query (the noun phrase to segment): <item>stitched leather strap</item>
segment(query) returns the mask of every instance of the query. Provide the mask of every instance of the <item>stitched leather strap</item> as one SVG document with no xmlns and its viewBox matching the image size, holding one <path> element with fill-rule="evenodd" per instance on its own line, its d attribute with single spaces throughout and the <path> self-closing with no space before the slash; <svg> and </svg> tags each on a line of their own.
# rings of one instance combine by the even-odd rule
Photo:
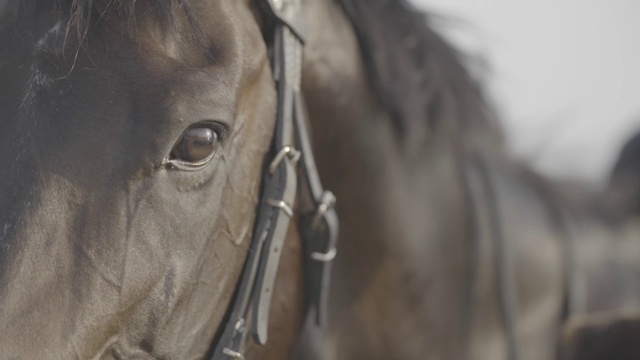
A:
<svg viewBox="0 0 640 360">
<path fill-rule="evenodd" d="M 296 198 L 297 184 L 296 169 L 292 157 L 285 157 L 285 161 L 280 162 L 278 166 L 279 180 L 268 185 L 276 186 L 273 190 L 269 188 L 265 189 L 264 193 L 267 197 L 277 193 L 276 198 L 263 198 L 263 202 L 273 207 L 283 206 L 274 214 L 276 219 L 265 219 L 269 223 L 264 225 L 269 229 L 273 229 L 265 240 L 265 249 L 263 253 L 259 268 L 253 315 L 253 333 L 257 342 L 262 345 L 266 344 L 269 314 L 272 292 L 281 256 L 281 252 L 289 225 L 289 220 L 293 213 L 293 204 Z M 278 123 L 274 137 L 275 152 L 286 147 L 292 147 L 294 142 L 293 131 L 294 105 L 299 95 L 302 45 L 289 28 L 280 25 L 276 30 L 276 36 L 280 45 L 275 48 L 284 61 L 280 63 L 279 73 L 281 77 L 277 79 L 279 88 Z M 280 200 L 279 206 L 274 204 Z M 260 230 L 260 223 L 259 227 L 255 230 Z"/>
<path fill-rule="evenodd" d="M 286 26 L 278 25 L 275 30 L 274 48 L 274 72 L 278 77 L 278 105 L 276 125 L 271 153 L 277 155 L 264 167 L 262 193 L 252 240 L 240 283 L 234 300 L 232 310 L 212 354 L 211 360 L 244 359 L 242 354 L 249 331 L 248 316 L 253 305 L 251 331 L 259 344 L 266 344 L 271 297 L 281 255 L 282 246 L 286 235 L 297 191 L 297 182 L 295 164 L 298 158 L 296 150 L 292 150 L 294 141 L 293 132 L 294 103 L 299 87 L 299 75 L 291 77 L 292 73 L 299 72 L 301 49 L 291 49 L 291 47 L 300 48 L 301 44 Z M 277 156 L 284 151 L 286 156 Z"/>
<path fill-rule="evenodd" d="M 330 270 L 330 264 L 335 256 L 338 231 L 338 219 L 333 207 L 336 198 L 322 187 L 313 156 L 307 129 L 303 103 L 300 91 L 303 38 L 299 24 L 301 17 L 299 0 L 262 0 L 275 22 L 272 55 L 273 73 L 278 85 L 278 109 L 270 162 L 265 167 L 263 174 L 262 194 L 249 252 L 238 287 L 227 318 L 214 346 L 210 360 L 243 360 L 247 336 L 251 332 L 257 344 L 266 344 L 268 337 L 269 311 L 281 255 L 297 192 L 296 164 L 300 158 L 303 166 L 300 178 L 309 199 L 308 210 L 303 216 L 301 233 L 306 256 L 306 280 L 307 310 L 316 309 L 316 324 L 322 324 L 326 319 Z M 295 145 L 302 151 L 296 150 Z"/>
</svg>

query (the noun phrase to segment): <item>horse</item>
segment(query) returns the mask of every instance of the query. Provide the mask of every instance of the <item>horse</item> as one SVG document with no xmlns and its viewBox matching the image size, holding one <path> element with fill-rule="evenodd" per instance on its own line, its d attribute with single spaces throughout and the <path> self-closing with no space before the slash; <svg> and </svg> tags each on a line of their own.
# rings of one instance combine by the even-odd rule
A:
<svg viewBox="0 0 640 360">
<path fill-rule="evenodd" d="M 617 213 L 618 217 L 626 215 L 636 215 L 640 214 L 640 182 L 640 165 L 638 161 L 640 154 L 640 133 L 636 133 L 627 140 L 621 150 L 609 177 L 608 183 L 605 192 L 604 202 L 609 211 Z"/>
<path fill-rule="evenodd" d="M 402 0 L 138 0 L 9 0 L 1 8 L 0 177 L 0 357 L 10 359 L 55 358 L 284 359 L 552 359 L 560 354 L 570 359 L 582 345 L 571 335 L 593 328 L 594 315 L 616 324 L 638 315 L 638 227 L 630 220 L 611 226 L 596 212 L 595 195 L 576 184 L 558 184 L 539 176 L 509 155 L 495 115 L 478 84 L 466 70 L 463 57 L 432 28 L 430 18 Z M 319 254 L 308 242 L 308 213 L 329 226 L 333 201 L 318 201 L 313 191 L 303 189 L 295 204 L 264 197 L 272 191 L 291 200 L 290 185 L 310 183 L 316 166 L 323 186 L 335 193 L 340 242 Z M 280 235 L 260 249 L 264 209 L 270 209 Z M 325 276 L 329 267 L 317 268 L 318 261 L 332 265 L 330 286 Z M 267 269 L 275 284 L 263 281 Z M 283 186 L 269 186 L 277 176 Z M 272 263 L 271 250 L 279 253 Z"/>
</svg>

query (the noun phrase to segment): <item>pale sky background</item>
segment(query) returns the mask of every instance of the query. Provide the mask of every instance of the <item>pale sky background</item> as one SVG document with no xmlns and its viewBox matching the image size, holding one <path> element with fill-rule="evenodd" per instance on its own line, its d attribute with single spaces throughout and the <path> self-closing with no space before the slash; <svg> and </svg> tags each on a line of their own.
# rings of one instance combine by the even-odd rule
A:
<svg viewBox="0 0 640 360">
<path fill-rule="evenodd" d="M 470 56 L 479 56 L 489 64 L 487 83 L 492 101 L 498 106 L 513 150 L 517 155 L 531 160 L 537 168 L 548 174 L 583 178 L 597 184 L 604 181 L 623 141 L 635 130 L 640 130 L 640 0 L 413 0 L 418 6 L 445 17 L 438 27 Z"/>
</svg>

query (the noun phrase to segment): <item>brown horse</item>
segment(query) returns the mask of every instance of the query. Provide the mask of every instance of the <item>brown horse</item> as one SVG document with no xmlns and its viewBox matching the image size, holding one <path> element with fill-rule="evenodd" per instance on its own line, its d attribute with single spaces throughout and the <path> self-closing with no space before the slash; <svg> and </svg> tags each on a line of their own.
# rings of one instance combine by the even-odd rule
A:
<svg viewBox="0 0 640 360">
<path fill-rule="evenodd" d="M 10 0 L 1 7 L 0 62 L 0 359 L 89 358 L 111 359 L 146 358 L 189 359 L 208 358 L 221 337 L 247 257 L 260 193 L 261 174 L 274 130 L 278 98 L 269 53 L 273 23 L 257 0 Z M 635 316 L 640 300 L 638 229 L 629 221 L 613 226 L 600 218 L 594 197 L 575 186 L 551 184 L 515 162 L 506 153 L 493 114 L 455 51 L 429 27 L 429 19 L 400 0 L 307 0 L 298 21 L 306 27 L 301 91 L 305 98 L 317 165 L 324 183 L 337 194 L 341 239 L 334 267 L 327 327 L 317 328 L 306 316 L 301 236 L 294 220 L 288 232 L 273 297 L 267 346 L 247 345 L 246 359 L 370 359 L 554 359 L 565 322 L 569 321 L 567 358 L 582 345 L 570 335 L 591 327 L 593 311 L 613 322 Z M 179 160 L 193 171 L 182 171 L 167 165 L 166 159 Z"/>
<path fill-rule="evenodd" d="M 640 215 L 640 160 L 640 132 L 633 135 L 624 145 L 616 162 L 609 180 L 605 198 L 604 198 L 607 209 L 622 216 L 630 214 Z"/>
</svg>

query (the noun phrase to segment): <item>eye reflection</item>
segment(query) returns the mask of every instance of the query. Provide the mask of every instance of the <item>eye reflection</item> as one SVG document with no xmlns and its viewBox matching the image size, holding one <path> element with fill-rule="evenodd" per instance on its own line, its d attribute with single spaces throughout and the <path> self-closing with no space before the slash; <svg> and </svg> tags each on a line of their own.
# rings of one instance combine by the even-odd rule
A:
<svg viewBox="0 0 640 360">
<path fill-rule="evenodd" d="M 219 137 L 217 132 L 208 127 L 195 127 L 186 131 L 176 145 L 172 153 L 173 155 L 173 159 L 194 163 L 200 162 L 205 160 L 212 155 L 215 150 Z"/>
<path fill-rule="evenodd" d="M 202 123 L 188 128 L 180 137 L 175 144 L 169 155 L 163 163 L 168 166 L 175 169 L 187 171 L 196 171 L 205 167 L 213 158 L 224 133 L 224 129 L 219 129 L 219 125 L 215 123 Z"/>
</svg>

